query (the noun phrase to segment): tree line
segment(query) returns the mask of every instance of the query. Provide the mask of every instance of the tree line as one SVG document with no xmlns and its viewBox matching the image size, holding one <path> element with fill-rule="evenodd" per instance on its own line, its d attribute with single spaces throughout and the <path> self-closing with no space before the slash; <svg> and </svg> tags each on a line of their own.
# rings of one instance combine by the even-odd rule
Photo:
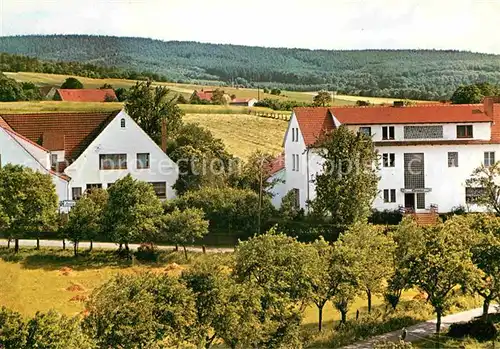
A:
<svg viewBox="0 0 500 349">
<path fill-rule="evenodd" d="M 53 35 L 49 36 L 20 36 L 0 38 L 0 44 L 4 52 L 20 55 L 27 55 L 45 60 L 88 62 L 99 62 L 97 68 L 81 62 L 80 73 L 90 77 L 125 77 L 135 79 L 140 75 L 150 77 L 160 82 L 164 75 L 169 81 L 205 84 L 222 84 L 304 91 L 317 91 L 321 90 L 336 91 L 340 94 L 408 99 L 437 100 L 449 99 L 453 92 L 461 85 L 485 81 L 496 84 L 500 81 L 500 64 L 497 55 L 455 51 L 423 50 L 377 50 L 339 51 L 251 47 L 190 42 L 163 41 L 139 38 L 123 38 L 100 36 L 72 35 Z M 64 73 L 60 67 L 70 69 L 80 63 L 62 63 L 47 63 L 46 73 Z M 118 73 L 118 69 L 130 69 L 132 65 L 157 75 L 142 73 Z M 13 64 L 12 68 L 18 71 L 32 68 Z M 70 74 L 77 74 L 74 69 Z"/>
<path fill-rule="evenodd" d="M 303 243 L 274 229 L 238 244 L 233 256 L 213 256 L 197 261 L 177 276 L 164 273 L 120 274 L 94 290 L 86 304 L 84 318 L 68 318 L 53 312 L 36 314 L 34 318 L 25 321 L 18 314 L 4 308 L 0 310 L 0 342 L 7 348 L 23 348 L 26 343 L 45 343 L 46 347 L 53 347 L 58 343 L 67 348 L 99 347 L 148 348 L 164 347 L 207 348 L 222 343 L 231 348 L 301 348 L 305 344 L 301 331 L 304 310 L 311 304 L 318 308 L 318 331 L 322 331 L 322 312 L 327 303 L 341 314 L 339 331 L 348 321 L 348 313 L 356 297 L 365 295 L 368 314 L 372 311 L 371 298 L 375 295 L 383 295 L 388 308 L 397 310 L 403 291 L 415 288 L 421 291 L 437 315 L 436 332 L 440 332 L 440 318 L 448 312 L 457 295 L 469 294 L 481 296 L 484 302 L 483 321 L 488 321 L 489 303 L 499 300 L 500 218 L 484 214 L 472 214 L 465 216 L 455 216 L 434 226 L 421 227 L 409 216 L 398 225 L 390 228 L 359 222 L 349 227 L 336 242 L 330 243 L 321 238 L 311 243 Z M 166 220 L 172 222 L 179 213 Z"/>
</svg>

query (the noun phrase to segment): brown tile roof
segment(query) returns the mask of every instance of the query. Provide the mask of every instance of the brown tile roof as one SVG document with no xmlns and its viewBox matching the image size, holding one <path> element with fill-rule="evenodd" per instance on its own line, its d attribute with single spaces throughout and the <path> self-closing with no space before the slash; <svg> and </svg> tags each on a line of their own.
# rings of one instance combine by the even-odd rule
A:
<svg viewBox="0 0 500 349">
<path fill-rule="evenodd" d="M 493 115 L 486 115 L 483 104 L 452 105 L 450 104 L 430 104 L 428 105 L 420 105 L 400 107 L 386 106 L 356 107 L 338 107 L 334 108 L 324 107 L 299 107 L 294 109 L 299 125 L 301 131 L 305 140 L 306 145 L 312 145 L 325 130 L 333 130 L 335 127 L 331 114 L 342 124 L 353 125 L 392 124 L 415 124 L 446 123 L 493 122 Z M 500 121 L 500 104 L 495 109 L 495 116 L 498 112 Z"/>
<path fill-rule="evenodd" d="M 61 132 L 48 131 L 50 132 L 44 132 L 42 138 L 42 143 L 43 147 L 51 151 L 64 150 L 65 148 L 65 135 L 60 133 Z"/>
<path fill-rule="evenodd" d="M 209 90 L 205 91 L 201 90 L 202 91 L 196 91 L 196 95 L 202 100 L 211 101 L 211 99 L 213 95 L 213 91 Z"/>
<path fill-rule="evenodd" d="M 114 100 L 117 100 L 115 93 L 113 89 L 58 89 L 57 91 L 62 101 L 79 102 L 105 102 L 107 97 L 108 96 Z"/>
<path fill-rule="evenodd" d="M 0 117 L 0 127 L 1 127 L 8 130 L 12 130 L 11 128 L 1 116 Z"/>
<path fill-rule="evenodd" d="M 80 154 L 84 151 L 97 136 L 120 111 L 115 112 L 87 113 L 53 113 L 31 114 L 20 114 L 0 115 L 14 131 L 34 142 L 38 144 L 42 143 L 44 138 L 44 134 L 58 134 L 59 140 L 61 136 L 64 136 L 64 143 L 65 157 L 68 162 L 76 160 Z"/>
</svg>

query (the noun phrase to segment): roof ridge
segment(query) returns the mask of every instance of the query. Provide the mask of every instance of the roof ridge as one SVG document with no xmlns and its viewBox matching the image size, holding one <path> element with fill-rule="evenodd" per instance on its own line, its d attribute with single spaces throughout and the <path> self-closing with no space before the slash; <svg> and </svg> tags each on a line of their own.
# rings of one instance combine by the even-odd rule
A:
<svg viewBox="0 0 500 349">
<path fill-rule="evenodd" d="M 76 111 L 72 112 L 60 111 L 39 112 L 25 113 L 0 113 L 0 119 L 3 116 L 13 117 L 20 116 L 45 116 L 52 115 L 50 116 L 65 115 L 101 115 L 106 114 L 111 116 L 114 113 L 118 114 L 122 109 L 118 110 L 108 111 Z"/>
</svg>

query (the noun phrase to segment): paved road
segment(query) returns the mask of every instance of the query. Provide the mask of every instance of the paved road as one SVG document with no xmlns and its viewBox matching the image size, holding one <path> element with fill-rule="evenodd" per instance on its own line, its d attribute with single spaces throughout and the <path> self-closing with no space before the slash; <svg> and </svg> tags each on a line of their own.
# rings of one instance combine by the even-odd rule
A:
<svg viewBox="0 0 500 349">
<path fill-rule="evenodd" d="M 434 319 L 407 328 L 407 332 L 406 341 L 413 342 L 419 341 L 431 336 L 435 333 L 436 320 Z M 401 330 L 396 331 L 373 337 L 367 340 L 343 347 L 345 349 L 367 349 L 374 348 L 375 343 L 382 341 L 398 342 L 401 334 Z M 475 309 L 446 316 L 442 318 L 442 330 L 446 329 L 450 324 L 461 322 L 466 322 L 476 317 L 481 316 L 482 312 L 482 308 L 477 308 Z M 490 313 L 495 313 L 497 310 L 497 306 L 490 306 Z"/>
<path fill-rule="evenodd" d="M 45 247 L 58 247 L 62 248 L 62 240 L 40 240 L 40 246 Z M 98 242 L 94 242 L 93 247 L 97 249 L 117 249 L 118 245 L 114 243 Z M 205 252 L 215 253 L 219 253 L 232 252 L 235 250 L 232 248 L 221 248 L 207 247 Z M 20 246 L 31 247 L 36 247 L 36 240 L 19 240 Z M 187 247 L 187 250 L 191 252 L 202 252 L 202 247 Z M 80 249 L 85 249 L 90 247 L 90 243 L 86 242 L 82 242 L 78 245 Z M 159 249 L 164 250 L 171 250 L 175 248 L 174 246 L 158 246 Z M 139 244 L 129 244 L 129 249 L 136 250 L 139 246 Z M 0 239 L 0 246 L 7 246 L 7 239 Z M 66 241 L 67 248 L 71 248 L 71 242 Z M 11 247 L 13 247 L 14 241 L 11 242 Z"/>
</svg>

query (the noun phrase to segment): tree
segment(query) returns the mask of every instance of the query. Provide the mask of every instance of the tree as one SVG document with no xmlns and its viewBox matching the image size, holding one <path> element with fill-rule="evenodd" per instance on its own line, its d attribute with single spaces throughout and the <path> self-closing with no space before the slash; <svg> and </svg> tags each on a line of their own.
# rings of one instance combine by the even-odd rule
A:
<svg viewBox="0 0 500 349">
<path fill-rule="evenodd" d="M 193 294 L 176 278 L 163 274 L 149 274 L 119 274 L 94 291 L 86 305 L 89 314 L 84 318 L 82 326 L 85 332 L 96 341 L 100 348 L 150 348 L 161 342 L 165 347 L 174 347 L 191 340 L 196 336 L 195 329 L 195 307 Z"/>
<path fill-rule="evenodd" d="M 330 274 L 330 267 L 333 251 L 333 247 L 326 242 L 323 238 L 318 239 L 312 245 L 316 251 L 311 261 L 314 268 L 315 272 L 311 280 L 312 288 L 311 296 L 313 303 L 317 306 L 319 315 L 318 318 L 318 330 L 322 332 L 323 316 L 323 311 L 325 304 L 336 294 L 338 287 L 338 281 L 331 278 L 332 274 Z"/>
<path fill-rule="evenodd" d="M 418 245 L 418 254 L 410 267 L 413 278 L 412 283 L 426 293 L 428 301 L 434 308 L 437 316 L 436 333 L 440 334 L 441 320 L 442 316 L 449 308 L 454 289 L 458 284 L 465 288 L 472 282 L 474 275 L 478 272 L 471 260 L 470 243 L 471 229 L 460 219 L 455 217 L 442 224 L 423 228 L 423 238 Z"/>
<path fill-rule="evenodd" d="M 163 211 L 161 203 L 150 184 L 133 179 L 130 174 L 115 182 L 113 186 L 108 189 L 109 198 L 104 211 L 104 219 L 106 230 L 111 233 L 112 240 L 117 243 L 124 244 L 128 252 L 128 244 L 132 241 L 151 242 L 156 240 L 157 236 L 159 220 Z"/>
<path fill-rule="evenodd" d="M 2 348 L 9 349 L 26 348 L 27 333 L 27 329 L 26 324 L 20 314 L 16 312 L 10 310 L 2 306 L 0 309 L 0 345 Z"/>
<path fill-rule="evenodd" d="M 396 309 L 403 291 L 412 287 L 412 270 L 413 264 L 420 252 L 421 244 L 424 239 L 422 228 L 418 225 L 413 217 L 406 216 L 398 225 L 396 230 L 392 234 L 392 238 L 395 243 L 395 248 L 393 251 L 393 255 L 390 259 L 393 264 L 394 273 L 388 281 L 388 285 L 385 296 L 386 299 L 393 309 Z"/>
<path fill-rule="evenodd" d="M 356 262 L 359 270 L 358 279 L 361 287 L 365 288 L 368 304 L 368 312 L 371 313 L 372 301 L 372 295 L 383 291 L 385 282 L 392 274 L 392 270 L 393 241 L 387 237 L 381 227 L 365 223 L 359 222 L 351 226 L 347 232 L 342 235 L 341 239 L 343 243 L 343 251 L 350 249 L 352 254 L 357 255 Z"/>
<path fill-rule="evenodd" d="M 92 249 L 94 240 L 102 230 L 103 220 L 103 213 L 108 200 L 108 195 L 106 191 L 102 189 L 95 189 L 81 198 L 72 209 L 69 214 L 69 220 L 66 228 L 67 232 L 67 235 L 74 245 L 74 254 L 77 255 L 78 249 L 78 245 L 80 241 L 86 239 L 90 240 L 90 252 Z"/>
<path fill-rule="evenodd" d="M 0 73 L 0 102 L 7 102 L 22 101 L 27 99 L 25 92 L 22 88 L 22 86 L 13 79 L 7 78 L 4 74 Z"/>
<path fill-rule="evenodd" d="M 222 105 L 226 104 L 225 94 L 224 91 L 221 90 L 217 88 L 217 89 L 214 90 L 211 97 L 211 102 L 214 104 Z"/>
<path fill-rule="evenodd" d="M 500 175 L 500 162 L 497 162 L 490 166 L 484 166 L 484 164 L 474 170 L 470 177 L 466 182 L 466 186 L 471 188 L 476 191 L 476 195 L 471 203 L 483 206 L 500 214 L 500 187 L 499 183 Z"/>
<path fill-rule="evenodd" d="M 82 83 L 77 79 L 73 77 L 70 77 L 66 79 L 61 86 L 61 89 L 83 89 L 84 87 Z"/>
<path fill-rule="evenodd" d="M 471 104 L 480 103 L 483 97 L 490 96 L 494 96 L 498 95 L 500 91 L 498 87 L 491 84 L 487 82 L 478 83 L 469 85 L 462 85 L 458 87 L 452 95 L 451 100 L 453 104 Z"/>
<path fill-rule="evenodd" d="M 125 88 L 120 88 L 122 87 L 115 89 L 115 94 L 119 102 L 122 102 L 127 100 L 128 98 L 128 90 Z"/>
<path fill-rule="evenodd" d="M 371 138 L 363 134 L 351 132 L 346 126 L 340 126 L 339 128 L 325 135 L 316 145 L 319 153 L 325 160 L 321 173 L 315 177 L 317 197 L 310 205 L 317 215 L 330 215 L 334 224 L 341 226 L 348 226 L 369 216 L 371 211 L 371 205 L 377 193 L 377 186 L 379 178 L 377 174 L 378 164 L 378 157 Z"/>
<path fill-rule="evenodd" d="M 176 209 L 172 212 L 164 215 L 162 218 L 162 235 L 164 240 L 173 242 L 182 246 L 184 250 L 186 260 L 188 259 L 186 247 L 187 244 L 193 244 L 198 240 L 203 238 L 208 232 L 209 222 L 204 219 L 204 213 L 201 209 L 193 208 L 188 208 L 182 211 Z"/>
<path fill-rule="evenodd" d="M 112 85 L 108 83 L 104 83 L 101 87 L 98 88 L 100 89 L 114 89 Z"/>
<path fill-rule="evenodd" d="M 262 311 L 259 316 L 261 325 L 266 329 L 267 334 L 257 347 L 296 347 L 300 345 L 299 335 L 300 329 L 301 312 L 306 306 L 311 297 L 312 287 L 311 281 L 315 271 L 311 263 L 304 263 L 304 261 L 312 261 L 316 252 L 311 246 L 299 242 L 295 239 L 278 233 L 272 228 L 267 234 L 256 236 L 246 241 L 240 242 L 235 251 L 235 259 L 234 274 L 239 282 L 247 282 L 262 293 L 261 297 Z"/>
<path fill-rule="evenodd" d="M 81 330 L 79 318 L 70 318 L 53 311 L 46 313 L 42 313 L 38 312 L 33 318 L 28 321 L 27 326 L 27 341 L 26 348 L 31 348 L 50 349 L 54 348 L 83 349 L 90 349 L 95 347 L 92 342 Z"/>
<path fill-rule="evenodd" d="M 321 91 L 313 98 L 313 102 L 314 106 L 319 106 L 324 107 L 329 105 L 332 101 L 332 97 L 330 93 L 326 91 Z"/>
<path fill-rule="evenodd" d="M 201 100 L 196 90 L 195 90 L 190 97 L 189 102 L 189 104 L 201 104 L 202 101 Z"/>
<path fill-rule="evenodd" d="M 472 260 L 479 272 L 471 286 L 471 290 L 479 295 L 483 298 L 483 320 L 488 320 L 489 309 L 491 302 L 500 298 L 500 218 L 491 215 L 479 214 L 475 214 L 468 217 L 472 229 L 475 234 L 471 250 L 472 252 Z"/>
<path fill-rule="evenodd" d="M 182 119 L 183 113 L 176 103 L 176 96 L 169 97 L 170 93 L 169 89 L 163 86 L 152 87 L 151 81 L 146 82 L 139 82 L 128 90 L 128 97 L 125 104 L 125 108 L 127 112 L 134 120 L 157 144 L 161 144 L 162 130 L 162 123 L 165 119 L 167 132 L 166 136 L 168 141 L 174 139 L 182 125 Z"/>
<path fill-rule="evenodd" d="M 179 96 L 177 98 L 177 104 L 188 104 L 188 100 L 181 94 L 179 94 Z"/>
<path fill-rule="evenodd" d="M 26 236 L 36 236 L 37 240 L 37 248 L 39 248 L 39 233 L 46 231 L 55 231 L 57 219 L 58 200 L 55 188 L 50 175 L 37 172 L 23 166 L 7 164 L 0 169 L 0 206 L 2 213 L 3 228 L 8 239 L 15 239 L 15 252 L 19 252 L 19 238 Z"/>
</svg>

